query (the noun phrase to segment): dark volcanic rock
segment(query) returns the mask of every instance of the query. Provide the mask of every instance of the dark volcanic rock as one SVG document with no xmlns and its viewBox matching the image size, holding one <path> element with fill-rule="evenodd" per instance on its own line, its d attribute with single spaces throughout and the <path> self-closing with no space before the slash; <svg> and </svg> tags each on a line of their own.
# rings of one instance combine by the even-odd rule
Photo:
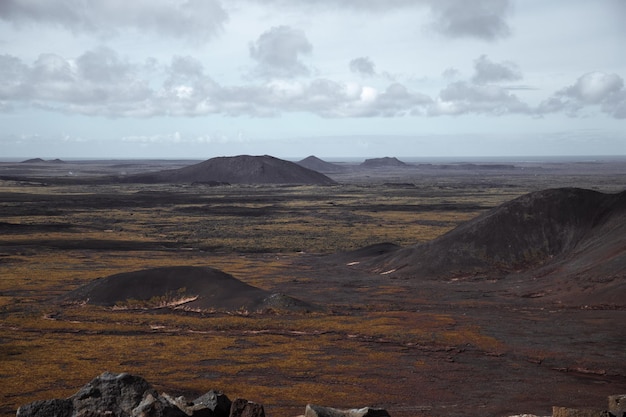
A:
<svg viewBox="0 0 626 417">
<path fill-rule="evenodd" d="M 315 308 L 313 306 L 297 299 L 285 296 L 277 296 L 267 291 L 249 285 L 219 270 L 208 267 L 174 266 L 149 269 L 117 274 L 97 279 L 71 292 L 61 299 L 66 302 L 84 302 L 97 305 L 112 306 L 118 305 L 132 308 L 183 307 L 188 309 L 209 310 L 213 309 L 228 310 L 246 309 L 252 311 L 271 309 L 280 310 L 303 310 Z"/>
<path fill-rule="evenodd" d="M 140 377 L 124 373 L 118 374 L 105 372 L 84 386 L 75 394 L 67 399 L 57 399 L 42 401 L 37 401 L 20 407 L 17 412 L 17 417 L 166 417 L 228 417 L 231 410 L 231 402 L 224 394 L 214 391 L 210 391 L 189 404 L 183 397 L 173 399 L 167 394 L 159 395 L 146 380 Z M 248 414 L 241 417 L 264 417 L 258 414 Z"/>
<path fill-rule="evenodd" d="M 71 397 L 65 400 L 59 399 L 44 401 L 38 401 L 19 408 L 17 412 L 17 417 L 54 417 L 93 416 L 129 417 L 133 415 L 133 410 L 139 406 L 146 397 L 160 398 L 157 393 L 144 378 L 124 373 L 116 374 L 105 372 L 87 384 Z M 155 412 L 146 415 L 157 417 L 166 416 L 176 417 L 176 414 L 159 414 Z M 184 417 L 184 412 L 177 415 Z"/>
<path fill-rule="evenodd" d="M 224 394 L 221 392 L 212 390 L 195 399 L 189 409 L 189 410 L 193 412 L 194 417 L 228 417 L 230 413 L 232 403 L 230 399 Z"/>
<path fill-rule="evenodd" d="M 382 158 L 378 158 L 366 159 L 361 165 L 362 167 L 367 168 L 372 168 L 395 167 L 405 167 L 408 165 L 394 157 L 384 157 Z"/>
<path fill-rule="evenodd" d="M 256 403 L 243 399 L 236 399 L 231 406 L 230 413 L 230 417 L 265 417 L 265 414 L 263 405 Z"/>
<path fill-rule="evenodd" d="M 71 399 L 54 399 L 50 400 L 37 401 L 23 406 L 17 410 L 16 417 L 72 417 L 73 409 L 73 404 Z"/>
<path fill-rule="evenodd" d="M 232 184 L 305 184 L 332 185 L 336 183 L 321 173 L 308 169 L 293 162 L 283 160 L 269 156 L 254 156 L 242 155 L 233 157 L 218 157 L 196 164 L 178 169 L 129 176 L 124 178 L 123 182 L 140 183 L 210 183 L 215 184 L 219 183 Z"/>
<path fill-rule="evenodd" d="M 109 412 L 114 416 L 122 416 L 131 415 L 133 410 L 141 403 L 145 395 L 149 394 L 156 398 L 158 394 L 144 378 L 124 373 L 120 374 L 116 374 L 105 372 L 91 381 L 71 397 L 74 409 L 76 414 L 80 415 L 92 410 L 100 412 L 104 415 L 104 412 Z"/>
</svg>

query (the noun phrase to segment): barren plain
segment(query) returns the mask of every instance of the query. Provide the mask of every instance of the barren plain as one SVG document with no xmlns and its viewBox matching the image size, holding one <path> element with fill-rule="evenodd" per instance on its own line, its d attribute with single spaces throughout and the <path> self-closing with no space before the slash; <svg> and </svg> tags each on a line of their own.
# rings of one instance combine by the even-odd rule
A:
<svg viewBox="0 0 626 417">
<path fill-rule="evenodd" d="M 396 167 L 365 169 L 353 163 L 338 164 L 344 168 L 328 174 L 338 185 L 323 186 L 100 183 L 88 179 L 106 175 L 124 175 L 185 166 L 190 161 L 99 161 L 0 163 L 0 416 L 14 415 L 18 406 L 35 400 L 67 397 L 102 371 L 137 373 L 161 390 L 191 396 L 215 389 L 264 404 L 269 417 L 287 417 L 301 414 L 307 402 L 342 408 L 369 406 L 384 407 L 394 416 L 502 416 L 525 413 L 549 415 L 553 405 L 604 409 L 607 395 L 626 392 L 626 300 L 612 304 L 564 303 L 553 298 L 516 296 L 507 283 L 396 278 L 349 267 L 345 253 L 384 242 L 402 246 L 429 241 L 497 206 L 529 192 L 561 187 L 575 187 L 613 193 L 625 191 L 626 159 L 614 157 L 595 160 L 473 161 L 430 161 Z M 201 266 L 219 269 L 252 286 L 297 298 L 317 307 L 307 311 L 191 310 L 128 303 L 113 307 L 61 302 L 64 295 L 100 277 L 164 266 Z"/>
</svg>

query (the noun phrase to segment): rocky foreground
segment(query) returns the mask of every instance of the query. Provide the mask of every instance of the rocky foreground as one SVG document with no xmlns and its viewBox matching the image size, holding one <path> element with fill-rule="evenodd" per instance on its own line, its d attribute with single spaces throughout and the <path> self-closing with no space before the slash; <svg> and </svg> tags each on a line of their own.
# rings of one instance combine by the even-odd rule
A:
<svg viewBox="0 0 626 417">
<path fill-rule="evenodd" d="M 165 393 L 160 394 L 142 377 L 125 373 L 117 374 L 105 372 L 84 386 L 75 394 L 68 398 L 36 401 L 21 407 L 17 410 L 17 417 L 194 417 L 265 417 L 265 412 L 262 404 L 239 398 L 232 401 L 222 392 L 212 390 L 189 402 L 183 397 L 173 397 Z M 626 417 L 626 395 L 615 395 L 608 398 L 608 410 L 576 409 L 561 407 L 553 407 L 553 417 Z M 310 404 L 305 406 L 304 417 L 391 417 L 385 409 L 367 407 L 343 410 Z M 536 417 L 529 415 L 522 415 L 519 417 Z"/>
</svg>

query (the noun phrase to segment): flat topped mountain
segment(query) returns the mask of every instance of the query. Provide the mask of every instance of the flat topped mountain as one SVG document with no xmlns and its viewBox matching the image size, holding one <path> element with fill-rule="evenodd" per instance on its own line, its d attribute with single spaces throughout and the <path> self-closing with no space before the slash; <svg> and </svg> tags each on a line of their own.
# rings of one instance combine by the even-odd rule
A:
<svg viewBox="0 0 626 417">
<path fill-rule="evenodd" d="M 241 155 L 241 156 L 213 158 L 203 162 L 182 168 L 129 176 L 124 179 L 125 182 L 154 183 L 218 183 L 241 184 L 282 184 L 329 185 L 336 184 L 333 180 L 318 172 L 308 169 L 293 162 L 287 161 L 270 156 L 255 156 Z"/>
<path fill-rule="evenodd" d="M 335 173 L 340 172 L 345 170 L 345 167 L 325 161 L 317 157 L 312 155 L 297 162 L 297 164 L 304 167 L 318 172 Z"/>
<path fill-rule="evenodd" d="M 308 309 L 313 307 L 304 302 L 279 293 L 272 293 L 245 283 L 222 271 L 208 267 L 174 266 L 147 269 L 117 274 L 95 280 L 67 294 L 62 300 L 66 302 L 84 302 L 95 305 L 155 308 L 160 307 L 181 307 L 197 310 L 231 310 L 246 309 L 252 311 L 269 309 L 288 310 Z"/>
<path fill-rule="evenodd" d="M 568 280 L 574 280 L 583 288 L 589 289 L 592 282 L 602 282 L 593 289 L 603 292 L 607 301 L 623 303 L 626 296 L 626 191 L 616 194 L 606 194 L 590 190 L 571 188 L 563 188 L 534 192 L 505 203 L 463 224 L 433 241 L 396 250 L 370 259 L 366 264 L 369 269 L 391 275 L 430 279 L 482 280 L 515 276 L 532 281 Z"/>
<path fill-rule="evenodd" d="M 381 158 L 377 158 L 367 159 L 360 165 L 363 167 L 369 168 L 390 167 L 406 167 L 407 164 L 394 157 L 385 157 Z"/>
</svg>

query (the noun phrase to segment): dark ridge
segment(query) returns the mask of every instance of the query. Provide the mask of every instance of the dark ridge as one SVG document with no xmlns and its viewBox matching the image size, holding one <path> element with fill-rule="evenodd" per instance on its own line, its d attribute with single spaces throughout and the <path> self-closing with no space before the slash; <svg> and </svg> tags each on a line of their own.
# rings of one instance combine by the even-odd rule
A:
<svg viewBox="0 0 626 417">
<path fill-rule="evenodd" d="M 377 158 L 367 159 L 359 166 L 367 168 L 392 167 L 406 167 L 407 164 L 399 160 L 395 157 L 384 157 L 382 158 Z"/>
<path fill-rule="evenodd" d="M 218 183 L 227 184 L 303 184 L 332 185 L 336 183 L 321 173 L 308 169 L 297 164 L 270 156 L 256 156 L 240 155 L 242 156 L 213 158 L 200 163 L 178 169 L 168 170 L 151 173 L 132 175 L 121 179 L 121 181 L 135 183 L 205 183 L 214 184 Z"/>
<path fill-rule="evenodd" d="M 52 163 L 57 164 L 62 163 L 66 163 L 66 162 L 60 159 L 49 160 L 47 161 L 41 158 L 34 158 L 26 160 L 20 162 L 25 164 L 32 163 L 38 164 L 39 163 Z"/>
<path fill-rule="evenodd" d="M 345 167 L 325 161 L 315 156 L 310 156 L 297 162 L 297 164 L 304 167 L 318 172 L 327 173 L 335 173 L 345 171 Z"/>
<path fill-rule="evenodd" d="M 525 195 L 497 207 L 458 227 L 433 241 L 401 249 L 374 258 L 368 264 L 369 268 L 380 273 L 415 278 L 476 279 L 501 278 L 512 274 L 534 279 L 538 276 L 567 277 L 576 277 L 581 280 L 618 281 L 624 297 L 624 278 L 626 274 L 626 191 L 618 194 L 606 194 L 594 191 L 574 188 L 562 188 L 536 192 Z"/>
<path fill-rule="evenodd" d="M 66 302 L 83 302 L 96 305 L 148 308 L 169 307 L 181 307 L 192 310 L 222 310 L 233 311 L 242 309 L 256 311 L 269 309 L 308 310 L 313 308 L 311 304 L 280 294 L 275 294 L 247 284 L 222 271 L 208 267 L 174 266 L 142 270 L 117 274 L 95 280 L 65 295 L 61 301 Z"/>
</svg>

